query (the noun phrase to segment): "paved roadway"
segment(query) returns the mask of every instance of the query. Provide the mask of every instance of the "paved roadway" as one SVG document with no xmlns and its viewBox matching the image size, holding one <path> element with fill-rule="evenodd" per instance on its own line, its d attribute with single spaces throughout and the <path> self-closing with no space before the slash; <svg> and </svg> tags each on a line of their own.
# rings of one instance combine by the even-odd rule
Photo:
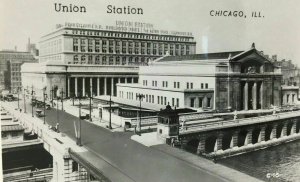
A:
<svg viewBox="0 0 300 182">
<path fill-rule="evenodd" d="M 85 147 L 97 154 L 117 168 L 120 171 L 136 182 L 166 182 L 170 181 L 175 182 L 192 182 L 207 181 L 211 182 L 220 181 L 227 181 L 218 176 L 207 172 L 185 161 L 169 155 L 153 148 L 142 145 L 130 139 L 131 133 L 115 132 L 111 132 L 106 129 L 84 121 L 82 123 L 82 142 Z M 75 140 L 74 126 L 73 121 L 78 121 L 78 118 L 65 112 L 59 111 L 60 131 L 66 134 L 70 137 Z M 51 125 L 55 126 L 57 118 L 56 109 L 51 108 L 51 110 L 46 110 L 46 122 Z M 31 105 L 27 105 L 27 114 L 31 113 Z"/>
</svg>

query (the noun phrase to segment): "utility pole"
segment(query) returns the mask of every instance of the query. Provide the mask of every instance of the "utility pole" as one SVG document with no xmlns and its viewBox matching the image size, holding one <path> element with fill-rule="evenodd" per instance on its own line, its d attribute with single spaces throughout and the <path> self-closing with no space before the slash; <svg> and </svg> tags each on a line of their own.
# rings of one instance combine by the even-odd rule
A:
<svg viewBox="0 0 300 182">
<path fill-rule="evenodd" d="M 44 113 L 44 124 L 46 124 L 46 108 L 45 97 L 48 95 L 46 94 L 45 93 L 46 88 L 47 87 L 43 88 L 43 99 Z"/>
<path fill-rule="evenodd" d="M 142 94 L 137 94 L 137 98 L 138 98 L 140 102 L 139 111 L 139 131 L 141 134 L 141 102 L 142 100 L 145 96 Z"/>
<path fill-rule="evenodd" d="M 25 95 L 26 97 L 25 92 L 26 91 L 28 90 L 24 88 L 24 113 L 26 113 L 26 103 L 25 100 L 26 98 Z"/>
<path fill-rule="evenodd" d="M 53 99 L 54 97 L 54 91 L 53 86 L 50 91 L 51 93 L 51 99 L 52 107 L 54 107 Z"/>
<path fill-rule="evenodd" d="M 78 132 L 77 131 L 78 135 L 77 138 L 77 142 L 76 142 L 78 146 L 82 146 L 81 141 L 81 105 L 80 96 L 79 99 L 79 121 L 78 119 L 79 123 Z"/>
<path fill-rule="evenodd" d="M 64 111 L 63 104 L 63 97 L 64 93 L 62 88 L 61 95 L 61 99 L 62 107 L 62 111 Z"/>
<path fill-rule="evenodd" d="M 19 98 L 19 92 L 21 87 L 17 87 L 18 99 L 18 110 L 20 111 Z"/>
<path fill-rule="evenodd" d="M 33 85 L 32 88 L 31 97 L 32 95 L 31 99 L 32 111 L 32 117 L 34 117 L 33 108 L 33 96 L 35 92 L 33 90 Z"/>
<path fill-rule="evenodd" d="M 91 116 L 92 112 L 91 113 L 92 109 L 91 103 L 93 95 L 92 92 L 92 86 L 90 86 L 90 92 L 89 105 L 89 121 L 92 122 L 92 114 Z"/>
<path fill-rule="evenodd" d="M 56 127 L 58 134 L 59 132 L 59 116 L 58 107 L 59 97 L 57 97 L 57 104 L 56 102 L 57 109 L 56 107 L 57 113 L 57 124 L 56 122 L 57 129 Z"/>
<path fill-rule="evenodd" d="M 111 94 L 110 92 L 110 97 L 109 104 L 110 108 L 109 106 L 109 129 L 112 129 L 111 122 L 111 102 L 112 104 L 111 98 Z"/>
</svg>

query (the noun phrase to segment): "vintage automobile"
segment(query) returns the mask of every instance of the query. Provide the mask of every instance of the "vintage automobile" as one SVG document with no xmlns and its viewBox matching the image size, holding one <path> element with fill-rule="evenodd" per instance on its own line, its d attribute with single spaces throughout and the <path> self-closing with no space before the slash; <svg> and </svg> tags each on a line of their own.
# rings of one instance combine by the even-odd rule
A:
<svg viewBox="0 0 300 182">
<path fill-rule="evenodd" d="M 43 116 L 42 111 L 43 110 L 36 110 L 35 113 L 37 117 L 42 117 Z"/>
</svg>

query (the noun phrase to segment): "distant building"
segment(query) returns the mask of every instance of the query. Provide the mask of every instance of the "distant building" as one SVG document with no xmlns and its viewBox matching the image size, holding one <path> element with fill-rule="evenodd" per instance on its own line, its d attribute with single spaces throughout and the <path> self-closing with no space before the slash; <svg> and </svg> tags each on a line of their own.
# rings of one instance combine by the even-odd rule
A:
<svg viewBox="0 0 300 182">
<path fill-rule="evenodd" d="M 16 92 L 18 87 L 21 87 L 21 65 L 26 62 L 37 62 L 33 55 L 32 55 L 28 52 L 11 51 L 7 50 L 8 51 L 0 51 L 0 91 L 3 90 L 8 90 L 12 93 Z"/>
<path fill-rule="evenodd" d="M 127 100 L 138 100 L 136 94 L 144 94 L 143 103 L 153 104 L 153 108 L 160 104 L 163 109 L 168 103 L 173 107 L 197 109 L 213 109 L 223 111 L 228 109 L 239 110 L 253 110 L 270 108 L 272 105 L 281 106 L 281 81 L 282 75 L 279 67 L 275 66 L 271 60 L 255 49 L 254 43 L 249 51 L 245 51 L 225 52 L 217 53 L 199 54 L 183 56 L 167 56 L 156 60 L 147 67 L 141 67 L 139 73 L 139 84 L 117 84 L 118 97 Z"/>
<path fill-rule="evenodd" d="M 36 47 L 36 44 L 34 44 L 30 42 L 30 38 L 28 38 L 28 42 L 26 46 L 26 51 L 30 53 L 36 58 L 39 56 L 39 51 Z"/>
</svg>

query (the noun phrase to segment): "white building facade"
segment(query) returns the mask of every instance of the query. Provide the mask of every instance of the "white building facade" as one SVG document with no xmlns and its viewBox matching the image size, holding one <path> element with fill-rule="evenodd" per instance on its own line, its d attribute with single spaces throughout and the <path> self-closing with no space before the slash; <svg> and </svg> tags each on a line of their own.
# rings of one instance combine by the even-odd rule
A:
<svg viewBox="0 0 300 182">
<path fill-rule="evenodd" d="M 215 78 L 214 74 L 216 68 L 215 63 L 198 64 L 197 61 L 185 61 L 184 63 L 180 62 L 153 62 L 147 67 L 141 67 L 139 73 L 139 83 L 135 84 L 118 84 L 117 87 L 118 93 L 117 97 L 130 100 L 138 100 L 137 94 L 142 94 L 145 96 L 142 101 L 143 102 L 150 103 L 164 107 L 169 104 L 171 106 L 179 108 L 204 109 L 214 109 L 214 100 Z"/>
</svg>

